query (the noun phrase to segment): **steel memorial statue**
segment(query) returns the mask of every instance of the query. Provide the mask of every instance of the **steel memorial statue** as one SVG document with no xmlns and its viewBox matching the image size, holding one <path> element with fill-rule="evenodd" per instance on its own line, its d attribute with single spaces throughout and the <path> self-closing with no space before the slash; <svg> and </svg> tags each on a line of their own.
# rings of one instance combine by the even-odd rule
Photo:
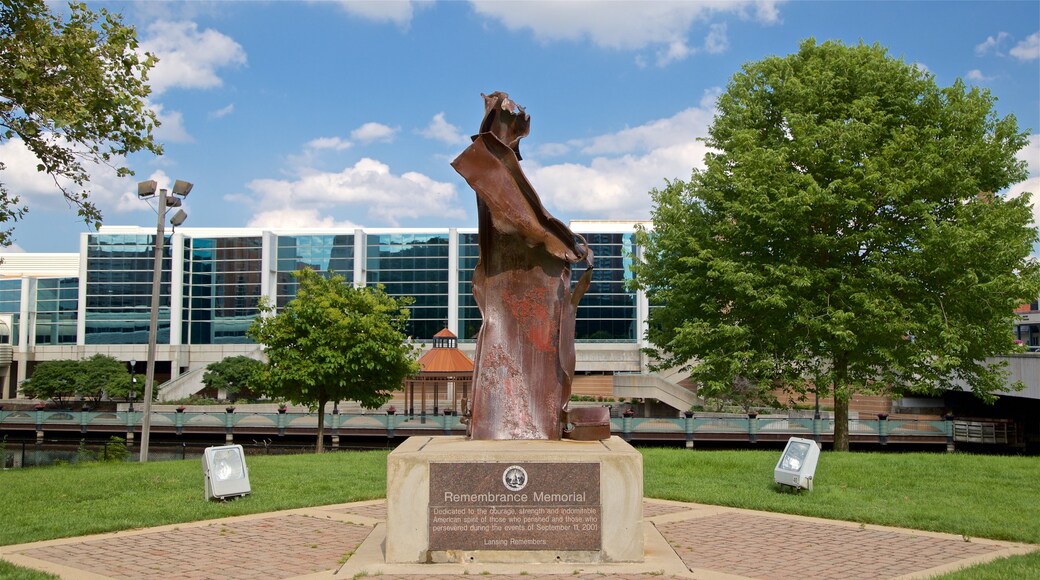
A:
<svg viewBox="0 0 1040 580">
<path fill-rule="evenodd" d="M 529 133 L 530 116 L 501 91 L 484 96 L 485 110 L 481 126 L 471 145 L 451 163 L 476 192 L 479 228 L 479 260 L 472 277 L 473 294 L 484 319 L 476 343 L 472 399 L 467 417 L 469 437 L 479 440 L 558 439 L 596 439 L 609 437 L 609 420 L 605 408 L 567 410 L 575 364 L 574 334 L 576 306 L 588 288 L 592 277 L 592 252 L 586 241 L 546 211 L 520 167 L 519 141 Z M 571 275 L 574 263 L 585 263 L 585 272 L 572 290 Z"/>
</svg>

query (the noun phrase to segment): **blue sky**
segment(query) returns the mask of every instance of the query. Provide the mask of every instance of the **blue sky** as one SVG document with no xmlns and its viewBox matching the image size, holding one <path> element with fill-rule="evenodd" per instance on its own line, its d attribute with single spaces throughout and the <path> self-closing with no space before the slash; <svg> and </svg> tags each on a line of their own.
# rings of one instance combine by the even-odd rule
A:
<svg viewBox="0 0 1040 580">
<path fill-rule="evenodd" d="M 149 101 L 164 122 L 156 135 L 166 148 L 163 157 L 137 155 L 127 160 L 138 175 L 121 180 L 102 168 L 95 171 L 92 189 L 108 225 L 155 226 L 154 210 L 136 198 L 136 181 L 151 178 L 166 186 L 181 178 L 196 184 L 186 203 L 188 226 L 324 227 L 328 226 L 405 227 L 476 226 L 474 194 L 449 165 L 478 127 L 482 113 L 481 92 L 506 91 L 532 115 L 532 133 L 522 144 L 525 170 L 550 212 L 560 219 L 646 219 L 650 210 L 647 192 L 672 178 L 686 179 L 704 156 L 701 138 L 712 120 L 714 99 L 744 62 L 795 52 L 803 38 L 882 44 L 894 55 L 928 69 L 942 87 L 959 78 L 994 92 L 999 115 L 1014 114 L 1032 142 L 1020 155 L 1030 166 L 1030 179 L 1009 192 L 1040 190 L 1040 1 L 827 2 L 823 1 L 607 2 L 149 2 L 87 3 L 121 13 L 137 30 L 143 47 L 162 59 L 151 75 L 154 92 Z M 16 249 L 35 252 L 76 252 L 80 232 L 88 231 L 16 142 L 3 142 L 0 157 L 8 166 L 0 178 L 32 208 L 15 227 Z"/>
</svg>

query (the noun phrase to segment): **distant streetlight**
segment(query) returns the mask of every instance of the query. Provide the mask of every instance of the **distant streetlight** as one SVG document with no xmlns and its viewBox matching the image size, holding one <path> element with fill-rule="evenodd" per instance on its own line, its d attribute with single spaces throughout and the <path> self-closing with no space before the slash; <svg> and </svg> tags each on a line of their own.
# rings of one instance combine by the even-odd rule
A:
<svg viewBox="0 0 1040 580">
<path fill-rule="evenodd" d="M 158 189 L 156 181 L 149 180 L 138 183 L 138 196 L 142 199 L 150 199 L 158 193 L 158 213 L 152 285 L 149 337 L 144 398 L 144 409 L 142 423 L 140 462 L 147 462 L 149 449 L 151 404 L 153 396 L 153 387 L 158 329 L 159 299 L 161 283 L 162 264 L 164 241 L 164 230 L 167 208 L 172 207 L 179 207 L 183 204 L 181 199 L 189 194 L 193 187 L 192 183 L 176 179 L 172 192 L 176 197 L 168 197 L 166 188 Z M 188 215 L 181 210 L 175 216 L 176 225 L 181 225 Z M 171 285 L 176 282 L 171 277 Z"/>
<path fill-rule="evenodd" d="M 135 369 L 137 363 L 136 359 L 131 359 L 130 362 L 131 367 L 130 371 L 131 375 L 131 381 L 129 397 L 129 404 L 128 411 L 133 414 L 134 410 L 134 395 L 136 383 Z"/>
</svg>

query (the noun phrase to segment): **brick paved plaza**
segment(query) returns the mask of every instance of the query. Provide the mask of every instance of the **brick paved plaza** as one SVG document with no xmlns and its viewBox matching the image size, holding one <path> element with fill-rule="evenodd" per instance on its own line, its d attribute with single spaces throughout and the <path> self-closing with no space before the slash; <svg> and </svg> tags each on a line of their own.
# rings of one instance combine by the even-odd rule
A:
<svg viewBox="0 0 1040 580">
<path fill-rule="evenodd" d="M 165 580 L 328 578 L 380 577 L 443 580 L 477 575 L 491 579 L 566 576 L 577 579 L 596 578 L 801 578 L 834 579 L 923 578 L 1004 556 L 1029 552 L 1040 547 L 951 535 L 676 502 L 645 500 L 647 561 L 640 564 L 591 565 L 587 564 L 537 565 L 482 564 L 388 565 L 382 562 L 385 502 L 380 500 L 279 512 L 3 547 L 0 555 L 8 561 L 78 580 L 161 578 Z"/>
</svg>

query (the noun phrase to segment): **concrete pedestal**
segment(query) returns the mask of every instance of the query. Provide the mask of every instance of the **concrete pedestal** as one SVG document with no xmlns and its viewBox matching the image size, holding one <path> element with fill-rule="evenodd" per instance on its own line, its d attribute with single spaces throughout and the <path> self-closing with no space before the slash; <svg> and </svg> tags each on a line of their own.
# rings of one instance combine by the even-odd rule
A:
<svg viewBox="0 0 1040 580">
<path fill-rule="evenodd" d="M 598 563 L 603 562 L 643 562 L 644 554 L 642 456 L 619 436 L 602 441 L 471 441 L 463 437 L 416 437 L 411 437 L 389 455 L 387 470 L 387 526 L 385 551 L 387 563 L 486 562 Z"/>
</svg>

